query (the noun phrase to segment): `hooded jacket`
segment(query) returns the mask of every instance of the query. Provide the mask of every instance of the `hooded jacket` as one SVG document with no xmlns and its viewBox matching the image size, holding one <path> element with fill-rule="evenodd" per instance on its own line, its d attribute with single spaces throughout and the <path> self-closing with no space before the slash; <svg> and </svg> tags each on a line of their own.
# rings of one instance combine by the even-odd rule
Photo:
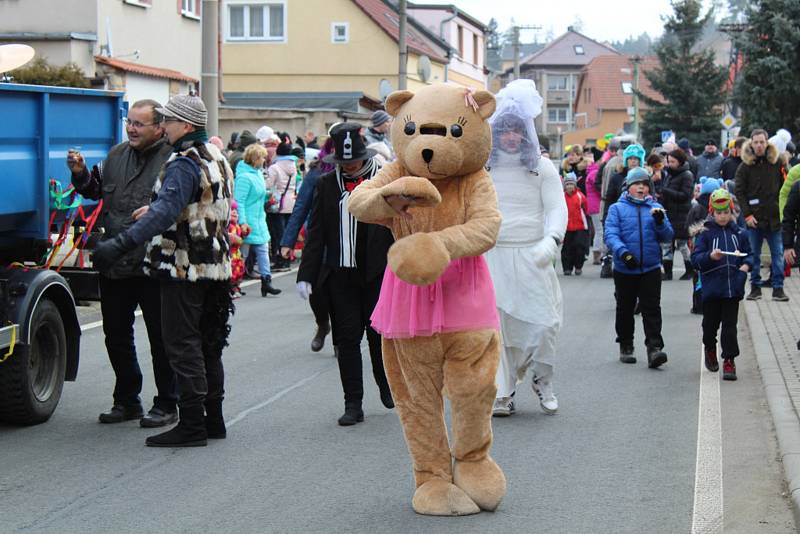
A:
<svg viewBox="0 0 800 534">
<path fill-rule="evenodd" d="M 600 191 L 595 185 L 598 178 L 599 170 L 600 165 L 596 162 L 592 162 L 587 169 L 586 188 L 586 192 L 588 212 L 589 215 L 594 215 L 600 213 L 601 199 L 602 201 Z"/>
<path fill-rule="evenodd" d="M 720 172 L 723 161 L 723 156 L 717 152 L 711 154 L 707 152 L 704 152 L 696 158 L 697 166 L 697 176 L 700 177 L 706 176 L 715 178 L 720 176 Z"/>
<path fill-rule="evenodd" d="M 266 222 L 265 205 L 267 191 L 262 170 L 252 167 L 243 160 L 237 165 L 234 186 L 234 197 L 238 205 L 239 225 L 248 224 L 251 228 L 251 233 L 243 239 L 245 244 L 262 245 L 270 243 L 270 236 Z"/>
<path fill-rule="evenodd" d="M 286 159 L 279 159 L 272 164 L 268 169 L 266 180 L 267 189 L 277 196 L 280 196 L 280 204 L 279 213 L 284 214 L 291 214 L 294 207 L 296 196 L 296 180 L 297 172 L 295 159 L 286 157 Z"/>
<path fill-rule="evenodd" d="M 742 149 L 742 163 L 737 170 L 736 177 L 735 193 L 745 219 L 752 214 L 756 218 L 759 230 L 772 231 L 780 230 L 779 201 L 779 193 L 783 184 L 782 165 L 777 148 L 769 142 L 764 157 L 756 157 L 750 141 L 746 141 Z"/>
<path fill-rule="evenodd" d="M 700 273 L 702 300 L 729 298 L 740 300 L 744 297 L 747 273 L 739 269 L 745 263 L 752 269 L 754 260 L 750 248 L 748 237 L 743 230 L 732 221 L 723 227 L 716 223 L 713 216 L 709 216 L 695 239 L 695 246 L 691 258 L 692 265 Z M 717 248 L 725 252 L 739 251 L 748 254 L 744 257 L 725 255 L 719 260 L 713 260 L 710 256 L 711 252 Z"/>
<path fill-rule="evenodd" d="M 632 199 L 626 191 L 616 203 L 610 207 L 604 227 L 604 237 L 606 245 L 613 254 L 614 270 L 624 274 L 644 274 L 656 269 L 660 269 L 662 252 L 659 243 L 667 243 L 672 241 L 674 233 L 667 215 L 662 224 L 657 225 L 651 213 L 654 208 L 663 208 L 651 196 L 639 201 Z M 622 260 L 622 256 L 628 252 L 632 253 L 639 265 L 634 269 L 629 269 Z"/>
</svg>

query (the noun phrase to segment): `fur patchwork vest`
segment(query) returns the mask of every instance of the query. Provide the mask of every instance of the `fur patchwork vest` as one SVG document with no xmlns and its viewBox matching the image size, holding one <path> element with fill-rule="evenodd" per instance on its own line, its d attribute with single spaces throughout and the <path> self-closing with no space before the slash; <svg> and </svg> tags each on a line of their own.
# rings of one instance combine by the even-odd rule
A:
<svg viewBox="0 0 800 534">
<path fill-rule="evenodd" d="M 161 279 L 186 280 L 193 282 L 201 280 L 229 280 L 231 276 L 231 263 L 229 239 L 227 229 L 230 219 L 231 191 L 233 176 L 229 164 L 215 145 L 196 142 L 193 146 L 173 154 L 162 169 L 153 189 L 154 199 L 161 188 L 166 170 L 171 162 L 178 157 L 188 157 L 196 163 L 201 171 L 199 187 L 195 196 L 180 214 L 175 223 L 163 233 L 154 237 L 148 245 L 144 263 L 145 270 L 150 276 Z"/>
</svg>

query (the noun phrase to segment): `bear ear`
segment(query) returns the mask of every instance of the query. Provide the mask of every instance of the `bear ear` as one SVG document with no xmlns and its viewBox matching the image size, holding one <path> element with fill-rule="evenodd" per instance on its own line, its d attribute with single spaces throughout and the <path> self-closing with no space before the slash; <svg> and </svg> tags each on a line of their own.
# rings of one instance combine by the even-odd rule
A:
<svg viewBox="0 0 800 534">
<path fill-rule="evenodd" d="M 489 91 L 481 90 L 474 93 L 473 97 L 479 106 L 478 114 L 485 119 L 489 118 L 494 112 L 496 108 L 496 101 L 493 95 Z"/>
<path fill-rule="evenodd" d="M 396 116 L 400 108 L 403 104 L 411 99 L 415 95 L 411 91 L 403 90 L 399 90 L 391 93 L 386 100 L 385 107 L 388 113 L 393 116 Z"/>
</svg>

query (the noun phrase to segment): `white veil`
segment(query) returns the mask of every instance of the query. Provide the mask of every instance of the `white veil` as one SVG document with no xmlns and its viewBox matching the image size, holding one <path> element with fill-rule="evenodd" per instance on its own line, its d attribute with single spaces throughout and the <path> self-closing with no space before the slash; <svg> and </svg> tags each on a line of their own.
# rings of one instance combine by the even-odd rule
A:
<svg viewBox="0 0 800 534">
<path fill-rule="evenodd" d="M 519 164 L 524 166 L 531 171 L 535 170 L 541 156 L 538 138 L 534 123 L 534 119 L 541 113 L 543 100 L 536 88 L 535 81 L 528 79 L 513 80 L 495 96 L 497 103 L 495 113 L 488 119 L 492 129 L 493 148 L 489 161 L 489 167 L 495 167 L 511 160 L 505 156 L 501 158 L 499 152 L 503 152 L 508 155 L 507 146 L 502 139 L 503 133 L 514 132 L 521 136 L 518 143 L 511 143 L 511 154 L 519 153 Z M 516 165 L 516 158 L 512 158 Z"/>
</svg>

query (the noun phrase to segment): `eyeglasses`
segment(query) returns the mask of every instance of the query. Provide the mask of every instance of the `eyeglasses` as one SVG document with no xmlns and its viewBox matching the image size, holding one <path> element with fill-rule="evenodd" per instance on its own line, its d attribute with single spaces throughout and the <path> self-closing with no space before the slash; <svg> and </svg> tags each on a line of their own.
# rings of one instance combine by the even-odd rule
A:
<svg viewBox="0 0 800 534">
<path fill-rule="evenodd" d="M 125 118 L 124 121 L 126 125 L 131 127 L 137 129 L 143 128 L 149 126 L 156 126 L 159 124 L 157 123 L 150 123 L 148 124 L 137 121 L 131 120 L 129 118 Z"/>
</svg>

